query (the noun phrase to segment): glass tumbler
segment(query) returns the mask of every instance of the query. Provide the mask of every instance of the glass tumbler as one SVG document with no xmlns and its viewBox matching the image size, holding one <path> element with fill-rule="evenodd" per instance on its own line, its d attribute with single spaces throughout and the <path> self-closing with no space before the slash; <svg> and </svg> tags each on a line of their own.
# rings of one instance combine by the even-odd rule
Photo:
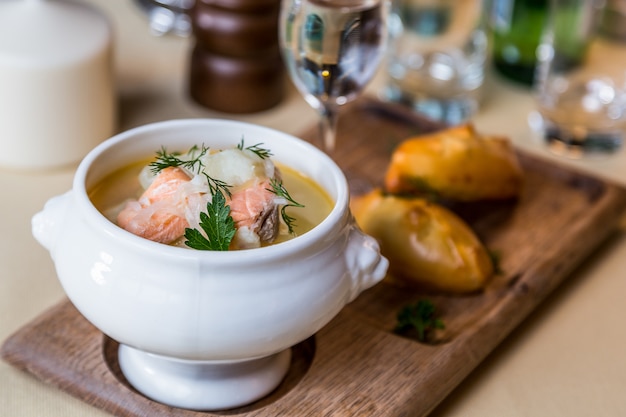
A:
<svg viewBox="0 0 626 417">
<path fill-rule="evenodd" d="M 550 13 L 547 28 L 538 52 L 538 65 L 536 77 L 536 100 L 538 112 L 531 119 L 531 125 L 542 134 L 551 150 L 555 153 L 575 158 L 591 154 L 609 154 L 621 148 L 626 127 L 626 43 L 622 40 L 608 36 L 603 28 L 605 24 L 606 1 L 601 0 L 550 0 Z"/>
<path fill-rule="evenodd" d="M 488 49 L 483 1 L 479 0 L 393 0 L 389 24 L 389 45 L 386 66 L 386 83 L 383 93 L 384 98 L 410 106 L 417 112 L 430 118 L 452 124 L 459 124 L 469 119 L 478 109 L 485 72 Z"/>
</svg>

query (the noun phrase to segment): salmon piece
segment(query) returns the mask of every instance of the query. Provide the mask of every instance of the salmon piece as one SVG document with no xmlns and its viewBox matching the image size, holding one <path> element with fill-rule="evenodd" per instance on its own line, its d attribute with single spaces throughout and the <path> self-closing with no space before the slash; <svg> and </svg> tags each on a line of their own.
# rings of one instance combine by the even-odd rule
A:
<svg viewBox="0 0 626 417">
<path fill-rule="evenodd" d="M 182 183 L 190 181 L 190 177 L 180 168 L 170 167 L 161 171 L 155 178 L 151 185 L 144 192 L 138 201 L 129 202 L 117 217 L 117 225 L 134 234 L 157 242 L 169 244 L 175 241 L 184 235 L 186 229 L 189 225 L 185 217 L 185 212 L 176 192 Z"/>
<path fill-rule="evenodd" d="M 172 197 L 182 183 L 190 181 L 191 179 L 187 173 L 180 168 L 174 167 L 169 167 L 160 171 L 150 186 L 148 187 L 140 198 L 140 201 L 145 198 L 151 203 Z"/>
<path fill-rule="evenodd" d="M 276 194 L 270 191 L 271 187 L 269 178 L 252 186 L 237 192 L 233 193 L 228 205 L 230 206 L 230 213 L 237 229 L 246 228 L 258 235 L 261 241 L 266 242 L 272 242 L 275 238 L 278 232 L 279 221 L 278 220 L 278 204 L 276 204 Z"/>
</svg>

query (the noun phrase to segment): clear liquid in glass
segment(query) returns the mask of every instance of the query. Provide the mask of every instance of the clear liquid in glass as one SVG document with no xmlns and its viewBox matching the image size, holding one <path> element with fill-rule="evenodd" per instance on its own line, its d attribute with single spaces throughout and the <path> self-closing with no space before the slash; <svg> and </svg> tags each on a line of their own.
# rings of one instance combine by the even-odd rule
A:
<svg viewBox="0 0 626 417">
<path fill-rule="evenodd" d="M 386 30 L 384 22 L 384 4 L 377 0 L 356 1 L 347 0 L 335 1 L 312 0 L 310 1 L 293 1 L 291 8 L 283 10 L 281 38 L 283 57 L 292 79 L 309 104 L 316 108 L 327 106 L 335 107 L 353 100 L 373 77 L 382 57 Z"/>
</svg>

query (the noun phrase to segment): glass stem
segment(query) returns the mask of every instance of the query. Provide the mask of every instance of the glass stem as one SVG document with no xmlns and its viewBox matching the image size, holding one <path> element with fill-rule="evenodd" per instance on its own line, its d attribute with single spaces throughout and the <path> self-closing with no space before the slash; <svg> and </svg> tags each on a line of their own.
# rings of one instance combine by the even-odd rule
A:
<svg viewBox="0 0 626 417">
<path fill-rule="evenodd" d="M 320 131 L 323 147 L 327 154 L 331 154 L 334 152 L 336 144 L 336 135 L 338 112 L 336 108 L 328 106 L 323 106 L 320 111 Z"/>
</svg>

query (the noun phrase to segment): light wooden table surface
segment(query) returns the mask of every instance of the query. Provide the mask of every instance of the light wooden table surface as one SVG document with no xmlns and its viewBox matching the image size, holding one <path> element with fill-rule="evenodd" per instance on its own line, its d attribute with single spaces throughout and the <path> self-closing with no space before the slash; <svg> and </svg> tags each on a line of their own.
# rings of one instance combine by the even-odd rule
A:
<svg viewBox="0 0 626 417">
<path fill-rule="evenodd" d="M 622 221 L 622 228 L 592 256 L 470 375 L 432 414 L 437 417 L 538 416 L 626 416 L 626 270 L 626 221 Z M 246 116 L 235 116 L 213 112 L 193 104 L 186 94 L 186 76 L 191 40 L 173 36 L 155 37 L 149 33 L 146 19 L 130 0 L 85 0 L 101 9 L 111 20 L 115 35 L 115 66 L 120 108 L 119 130 L 166 119 L 192 117 L 235 118 L 272 127 L 294 134 L 315 122 L 316 115 L 292 87 L 280 106 L 268 111 Z M 31 237 L 30 220 L 48 198 L 70 189 L 74 167 L 47 172 L 16 172 L 0 169 L 0 189 L 4 195 L 0 207 L 0 342 L 51 306 L 65 298 L 48 253 Z M 550 155 L 528 127 L 527 119 L 534 107 L 529 91 L 491 76 L 488 82 L 484 105 L 474 121 L 480 131 L 507 135 L 521 148 L 626 185 L 626 150 L 607 158 L 595 158 L 581 161 L 567 160 Z M 16 417 L 77 416 L 102 416 L 107 415 L 56 389 L 46 385 L 4 363 L 0 363 L 0 415 Z M 380 76 L 368 90 L 375 95 L 382 81 Z"/>
</svg>

